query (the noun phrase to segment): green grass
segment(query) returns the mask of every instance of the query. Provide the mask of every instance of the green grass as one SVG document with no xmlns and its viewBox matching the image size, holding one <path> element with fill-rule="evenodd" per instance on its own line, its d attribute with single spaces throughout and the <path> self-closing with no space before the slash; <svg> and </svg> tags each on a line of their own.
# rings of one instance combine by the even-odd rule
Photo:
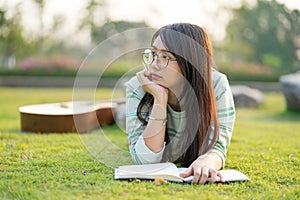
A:
<svg viewBox="0 0 300 200">
<path fill-rule="evenodd" d="M 156 186 L 152 181 L 136 181 L 130 182 L 113 180 L 113 170 L 93 157 L 86 149 L 83 142 L 93 138 L 97 130 L 92 133 L 81 135 L 75 133 L 67 134 L 40 134 L 20 132 L 20 122 L 18 108 L 23 105 L 39 103 L 70 101 L 72 97 L 72 89 L 30 88 L 0 88 L 0 199 L 271 199 L 300 199 L 299 185 L 300 181 L 299 165 L 300 147 L 298 139 L 300 135 L 300 114 L 285 110 L 284 97 L 279 93 L 272 93 L 266 94 L 266 102 L 258 109 L 238 109 L 236 123 L 231 145 L 227 157 L 226 168 L 239 169 L 251 178 L 251 182 L 206 185 L 202 186 L 196 185 L 184 185 L 168 183 L 164 185 Z M 122 149 L 126 149 L 126 138 L 124 133 L 115 126 L 108 126 L 103 128 L 107 137 Z M 98 90 L 96 97 L 100 98 L 110 98 L 110 90 Z"/>
</svg>

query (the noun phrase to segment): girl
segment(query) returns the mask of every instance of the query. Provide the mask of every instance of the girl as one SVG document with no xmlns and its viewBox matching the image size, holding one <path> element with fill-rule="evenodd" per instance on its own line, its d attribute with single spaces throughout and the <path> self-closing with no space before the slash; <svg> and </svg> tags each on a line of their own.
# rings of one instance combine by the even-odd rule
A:
<svg viewBox="0 0 300 200">
<path fill-rule="evenodd" d="M 179 23 L 162 27 L 153 36 L 150 49 L 146 49 L 143 54 L 143 59 L 145 70 L 139 72 L 127 83 L 126 94 L 126 128 L 129 144 L 130 152 L 134 161 L 138 164 L 165 162 L 174 162 L 180 165 L 188 167 L 187 172 L 181 173 L 182 177 L 194 176 L 192 183 L 203 184 L 207 181 L 211 183 L 215 182 L 218 176 L 223 181 L 218 171 L 224 167 L 227 149 L 230 143 L 235 117 L 235 109 L 232 95 L 226 76 L 213 69 L 212 50 L 207 33 L 199 26 L 186 23 Z"/>
</svg>

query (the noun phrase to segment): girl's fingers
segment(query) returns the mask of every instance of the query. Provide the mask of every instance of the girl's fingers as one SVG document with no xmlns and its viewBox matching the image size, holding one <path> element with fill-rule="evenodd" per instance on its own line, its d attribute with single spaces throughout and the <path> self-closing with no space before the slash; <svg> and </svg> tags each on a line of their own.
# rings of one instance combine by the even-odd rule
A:
<svg viewBox="0 0 300 200">
<path fill-rule="evenodd" d="M 217 178 L 217 176 L 218 172 L 216 170 L 210 169 L 209 168 L 210 180 L 209 178 L 209 183 L 213 183 L 216 182 Z"/>
<path fill-rule="evenodd" d="M 202 185 L 205 184 L 209 177 L 209 168 L 205 167 L 201 169 L 201 176 L 198 183 Z"/>
<path fill-rule="evenodd" d="M 200 180 L 202 174 L 201 173 L 201 167 L 198 166 L 198 165 L 194 165 L 196 166 L 193 166 L 194 177 L 192 181 L 193 184 L 198 184 Z"/>
</svg>

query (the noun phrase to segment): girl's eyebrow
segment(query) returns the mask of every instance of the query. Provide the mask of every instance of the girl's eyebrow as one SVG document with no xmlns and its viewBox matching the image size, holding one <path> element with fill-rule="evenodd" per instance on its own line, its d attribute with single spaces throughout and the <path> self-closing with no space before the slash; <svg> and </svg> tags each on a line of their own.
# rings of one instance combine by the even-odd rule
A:
<svg viewBox="0 0 300 200">
<path fill-rule="evenodd" d="M 152 44 L 152 48 L 156 50 L 157 50 L 157 47 L 153 45 Z"/>
<path fill-rule="evenodd" d="M 152 48 L 155 50 L 161 51 L 167 53 L 172 54 L 170 51 L 162 49 L 158 49 L 156 46 L 152 45 Z"/>
</svg>

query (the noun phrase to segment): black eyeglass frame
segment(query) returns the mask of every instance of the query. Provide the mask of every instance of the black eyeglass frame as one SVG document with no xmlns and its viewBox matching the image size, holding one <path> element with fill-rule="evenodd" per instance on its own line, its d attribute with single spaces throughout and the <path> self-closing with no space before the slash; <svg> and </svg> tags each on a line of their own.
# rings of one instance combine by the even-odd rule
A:
<svg viewBox="0 0 300 200">
<path fill-rule="evenodd" d="M 162 65 L 159 61 L 159 54 L 155 53 L 153 50 L 149 49 L 145 49 L 143 53 L 143 62 L 149 69 L 149 67 L 154 61 L 156 56 L 156 61 L 157 65 L 161 71 L 162 70 L 165 69 L 168 65 L 170 61 L 176 61 L 176 59 L 172 58 L 170 58 L 167 54 L 167 58 L 165 58 L 167 61 L 165 65 Z M 152 61 L 150 62 L 145 62 L 145 56 L 146 54 L 150 54 L 152 57 Z"/>
</svg>

